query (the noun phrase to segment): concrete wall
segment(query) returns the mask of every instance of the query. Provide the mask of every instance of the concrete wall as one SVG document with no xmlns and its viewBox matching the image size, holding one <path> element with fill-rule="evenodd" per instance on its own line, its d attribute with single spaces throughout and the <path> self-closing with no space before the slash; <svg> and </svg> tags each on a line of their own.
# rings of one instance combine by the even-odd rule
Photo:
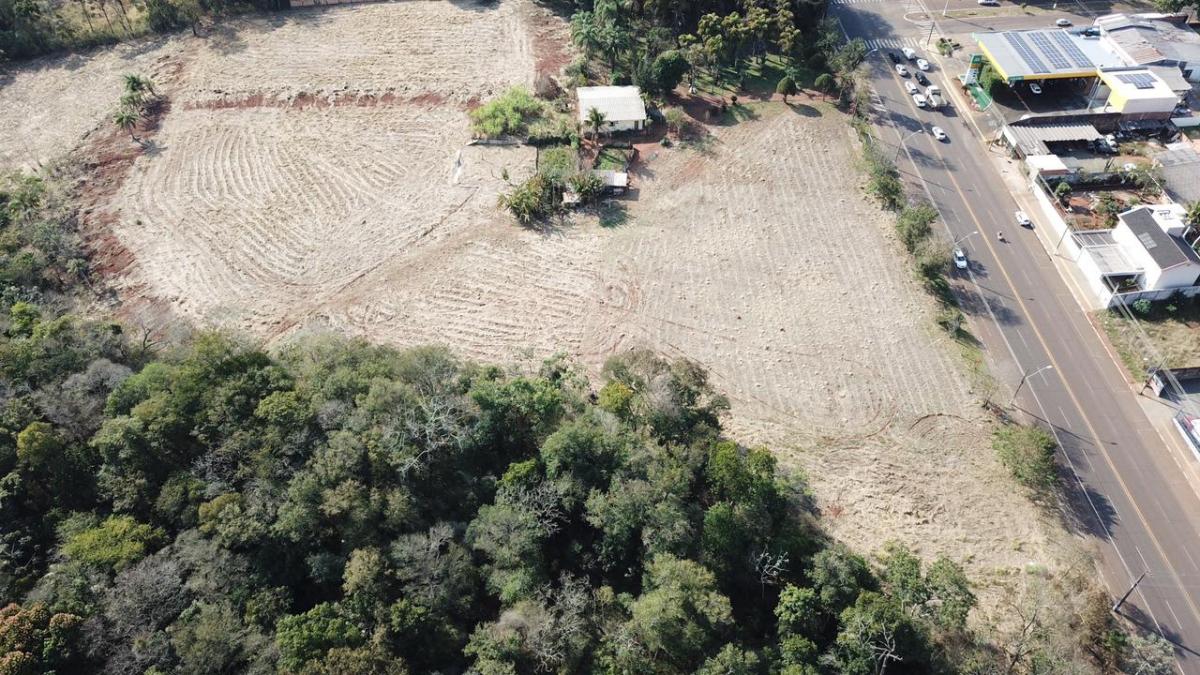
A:
<svg viewBox="0 0 1200 675">
<path fill-rule="evenodd" d="M 1058 243 L 1058 247 L 1054 252 L 1076 259 L 1082 250 L 1068 232 L 1069 228 L 1064 218 L 1058 211 L 1053 197 L 1046 192 L 1041 183 L 1035 177 L 1030 176 L 1030 185 L 1041 210 L 1041 214 L 1029 214 L 1037 226 L 1044 228 L 1052 236 L 1051 247 Z"/>
<path fill-rule="evenodd" d="M 1197 278 L 1200 277 L 1200 265 L 1191 263 L 1174 267 L 1162 271 L 1161 275 L 1158 279 L 1158 283 L 1150 288 L 1155 289 L 1162 289 L 1192 286 L 1197 284 Z"/>
<path fill-rule="evenodd" d="M 603 126 L 603 131 L 608 132 L 632 131 L 641 129 L 644 123 L 640 121 L 615 121 L 613 122 L 605 122 Z"/>
</svg>

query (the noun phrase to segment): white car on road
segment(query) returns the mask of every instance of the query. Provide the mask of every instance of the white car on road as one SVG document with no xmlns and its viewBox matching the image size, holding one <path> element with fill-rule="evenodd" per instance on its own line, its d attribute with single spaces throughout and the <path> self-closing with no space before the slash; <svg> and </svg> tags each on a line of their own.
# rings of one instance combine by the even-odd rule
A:
<svg viewBox="0 0 1200 675">
<path fill-rule="evenodd" d="M 1023 227 L 1032 228 L 1032 222 L 1024 212 L 1019 210 L 1014 213 L 1015 220 L 1018 224 Z"/>
<path fill-rule="evenodd" d="M 953 252 L 953 257 L 956 268 L 960 269 L 967 269 L 968 263 L 965 253 L 961 248 L 955 248 Z"/>
<path fill-rule="evenodd" d="M 1061 18 L 1055 21 L 1055 25 L 1059 27 L 1069 27 L 1073 24 L 1071 21 L 1065 18 Z"/>
<path fill-rule="evenodd" d="M 924 95 L 920 94 L 913 94 L 912 98 L 917 107 L 921 108 L 925 108 L 927 104 L 927 101 Z"/>
<path fill-rule="evenodd" d="M 930 65 L 928 61 L 924 59 L 917 59 L 916 62 L 917 67 L 922 71 L 927 71 L 930 69 Z"/>
<path fill-rule="evenodd" d="M 907 69 L 904 65 L 900 64 L 896 64 L 895 67 L 896 72 L 902 77 L 908 77 L 909 73 Z"/>
<path fill-rule="evenodd" d="M 917 55 L 915 51 L 911 48 L 905 47 L 902 51 L 906 59 L 911 61 L 916 59 Z"/>
<path fill-rule="evenodd" d="M 940 141 L 944 141 L 948 139 L 948 136 L 942 128 L 938 126 L 934 126 L 931 128 L 931 132 L 935 139 Z"/>
<path fill-rule="evenodd" d="M 906 80 L 904 83 L 906 91 L 910 94 L 914 94 L 919 93 L 919 89 L 913 82 Z"/>
</svg>

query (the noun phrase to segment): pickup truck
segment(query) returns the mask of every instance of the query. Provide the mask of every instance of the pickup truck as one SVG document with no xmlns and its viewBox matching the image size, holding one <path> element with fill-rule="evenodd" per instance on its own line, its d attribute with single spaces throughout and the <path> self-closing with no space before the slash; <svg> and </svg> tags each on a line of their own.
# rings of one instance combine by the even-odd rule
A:
<svg viewBox="0 0 1200 675">
<path fill-rule="evenodd" d="M 943 98 L 939 87 L 935 85 L 930 85 L 927 89 L 926 96 L 929 106 L 934 109 L 942 107 L 945 103 L 945 99 Z"/>
</svg>

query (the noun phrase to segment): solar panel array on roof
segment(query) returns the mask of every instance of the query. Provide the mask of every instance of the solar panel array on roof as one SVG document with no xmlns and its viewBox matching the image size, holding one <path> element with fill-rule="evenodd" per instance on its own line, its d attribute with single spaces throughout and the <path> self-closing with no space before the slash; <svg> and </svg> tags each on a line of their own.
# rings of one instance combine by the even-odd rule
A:
<svg viewBox="0 0 1200 675">
<path fill-rule="evenodd" d="M 1135 73 L 1131 74 L 1121 74 L 1117 76 L 1119 80 L 1128 84 L 1132 84 L 1138 89 L 1153 89 L 1155 86 L 1155 79 L 1152 75 L 1145 73 Z"/>
<path fill-rule="evenodd" d="M 1049 38 L 1043 33 L 1035 32 L 1030 32 L 1028 37 L 1041 53 L 1051 64 L 1056 70 L 1064 70 L 1072 68 L 1071 64 L 1050 42 Z"/>
<path fill-rule="evenodd" d="M 1053 40 L 1062 50 L 1068 59 L 1072 61 L 1076 67 L 1083 68 L 1090 68 L 1094 65 L 1078 45 L 1075 44 L 1067 34 L 1059 32 L 1055 32 L 1051 34 Z"/>
<path fill-rule="evenodd" d="M 1002 35 L 1017 53 L 1035 73 L 1050 73 L 1050 69 L 1046 67 L 1044 63 L 1033 51 L 1020 34 L 1007 32 Z"/>
</svg>

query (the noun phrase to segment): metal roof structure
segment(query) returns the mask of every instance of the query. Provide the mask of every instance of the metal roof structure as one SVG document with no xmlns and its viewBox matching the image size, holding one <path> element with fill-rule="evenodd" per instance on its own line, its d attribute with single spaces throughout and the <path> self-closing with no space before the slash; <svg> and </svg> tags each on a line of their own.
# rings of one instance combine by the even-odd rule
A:
<svg viewBox="0 0 1200 675">
<path fill-rule="evenodd" d="M 605 115 L 605 120 L 611 123 L 618 122 L 643 121 L 647 119 L 646 109 L 639 88 L 635 86 L 599 86 L 595 87 L 580 87 L 576 90 L 579 103 L 579 117 L 581 122 L 586 122 L 589 109 L 595 108 Z"/>
<path fill-rule="evenodd" d="M 1183 240 L 1164 231 L 1155 218 L 1151 208 L 1143 206 L 1122 213 L 1117 216 L 1131 231 L 1150 255 L 1161 270 L 1188 263 L 1200 264 L 1200 256 Z"/>
<path fill-rule="evenodd" d="M 1168 195 L 1178 203 L 1191 203 L 1200 201 L 1200 153 L 1190 146 L 1166 150 L 1158 154 L 1154 158 L 1161 168 L 1162 182 Z"/>
<path fill-rule="evenodd" d="M 1104 136 L 1091 124 L 1057 124 L 1033 126 L 1028 126 L 1012 124 L 1005 127 L 1005 133 L 1010 135 L 1011 140 L 1023 155 L 1038 155 L 1051 154 L 1045 143 L 1060 142 L 1092 142 Z"/>
<path fill-rule="evenodd" d="M 1200 35 L 1169 15 L 1161 14 L 1113 14 L 1096 19 L 1095 24 L 1106 38 L 1119 48 L 1133 63 L 1143 65 L 1159 63 L 1192 64 L 1200 63 Z"/>
<path fill-rule="evenodd" d="M 1067 30 L 1047 30 L 1008 31 L 973 34 L 973 38 L 1000 75 L 1010 82 L 1033 79 L 1095 76 L 1097 68 L 1126 65 L 1118 56 L 1104 48 L 1098 38 L 1082 36 Z"/>
</svg>

